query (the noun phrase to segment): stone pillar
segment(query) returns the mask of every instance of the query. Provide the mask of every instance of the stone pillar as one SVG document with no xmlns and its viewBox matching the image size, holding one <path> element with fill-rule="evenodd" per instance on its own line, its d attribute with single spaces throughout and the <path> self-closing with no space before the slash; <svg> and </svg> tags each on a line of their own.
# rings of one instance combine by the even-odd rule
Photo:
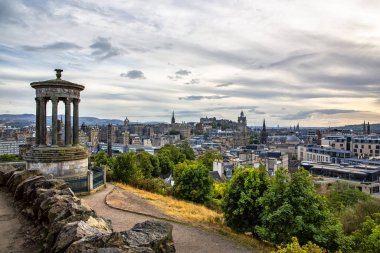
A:
<svg viewBox="0 0 380 253">
<path fill-rule="evenodd" d="M 39 114 L 40 122 L 40 145 L 38 146 L 46 146 L 46 137 L 47 133 L 46 124 L 46 107 L 47 99 L 45 98 L 40 98 L 40 116 Z"/>
<path fill-rule="evenodd" d="M 57 135 L 58 131 L 57 131 L 58 111 L 58 101 L 59 101 L 57 97 L 54 97 L 50 100 L 52 100 L 52 146 L 57 146 Z"/>
<path fill-rule="evenodd" d="M 87 173 L 87 180 L 88 188 L 88 192 L 91 192 L 93 189 L 93 174 L 92 170 L 88 170 Z"/>
<path fill-rule="evenodd" d="M 67 146 L 71 145 L 71 99 L 69 98 L 68 97 L 65 101 L 65 145 Z"/>
<path fill-rule="evenodd" d="M 40 145 L 40 109 L 41 111 L 40 107 L 40 103 L 39 98 L 35 98 L 36 104 L 36 123 L 35 140 L 35 144 L 36 146 Z"/>
<path fill-rule="evenodd" d="M 78 145 L 79 143 L 79 105 L 80 99 L 74 99 L 73 102 L 74 107 L 73 108 L 73 143 L 74 145 Z"/>
</svg>

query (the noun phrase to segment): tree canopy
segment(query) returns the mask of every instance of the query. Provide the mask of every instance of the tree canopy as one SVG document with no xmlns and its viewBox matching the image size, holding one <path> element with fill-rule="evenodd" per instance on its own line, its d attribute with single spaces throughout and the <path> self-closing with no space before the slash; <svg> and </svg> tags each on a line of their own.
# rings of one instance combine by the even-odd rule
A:
<svg viewBox="0 0 380 253">
<path fill-rule="evenodd" d="M 176 165 L 173 173 L 174 179 L 173 194 L 177 197 L 183 199 L 192 201 L 202 203 L 210 199 L 213 184 L 213 180 L 209 173 L 209 170 L 202 164 L 198 162 L 192 161 L 186 161 Z"/>
<path fill-rule="evenodd" d="M 261 214 L 261 225 L 256 226 L 256 231 L 260 238 L 273 242 L 277 244 L 290 242 L 291 238 L 295 236 L 299 239 L 301 244 L 305 244 L 309 241 L 314 242 L 321 246 L 330 250 L 336 250 L 344 244 L 344 237 L 341 224 L 337 220 L 333 218 L 328 209 L 325 199 L 317 193 L 314 187 L 307 171 L 303 169 L 291 175 L 291 177 L 287 176 L 286 171 L 280 168 L 276 173 L 270 184 L 268 189 L 260 200 L 263 210 Z"/>
<path fill-rule="evenodd" d="M 222 156 L 221 156 L 219 151 L 215 150 L 208 150 L 198 158 L 198 161 L 205 165 L 209 170 L 212 170 L 213 168 L 213 164 L 214 160 L 221 159 L 222 159 Z"/>
<path fill-rule="evenodd" d="M 240 168 L 235 171 L 231 180 L 227 185 L 227 187 L 223 201 L 222 207 L 227 225 L 237 231 L 245 231 L 253 232 L 256 225 L 259 225 L 260 221 L 259 217 L 262 211 L 262 207 L 258 201 L 259 198 L 263 196 L 264 192 L 267 190 L 269 182 L 269 177 L 264 168 Z"/>
</svg>

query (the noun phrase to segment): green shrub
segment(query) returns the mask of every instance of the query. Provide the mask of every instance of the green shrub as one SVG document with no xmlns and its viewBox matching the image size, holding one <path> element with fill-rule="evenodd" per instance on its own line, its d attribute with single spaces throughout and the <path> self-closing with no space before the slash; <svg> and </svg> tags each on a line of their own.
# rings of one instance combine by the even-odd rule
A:
<svg viewBox="0 0 380 253">
<path fill-rule="evenodd" d="M 227 185 L 224 196 L 222 207 L 226 223 L 228 226 L 237 231 L 246 232 L 254 232 L 255 225 L 259 225 L 260 221 L 260 215 L 262 211 L 262 207 L 258 201 L 258 200 L 264 193 L 267 190 L 269 182 L 269 177 L 266 171 L 262 169 L 250 168 L 240 168 L 235 171 L 231 180 Z"/>
<path fill-rule="evenodd" d="M 139 188 L 147 191 L 164 195 L 167 195 L 170 191 L 170 186 L 165 183 L 161 178 L 148 178 L 143 180 L 136 186 Z"/>
<path fill-rule="evenodd" d="M 173 193 L 176 197 L 187 200 L 193 201 L 199 203 L 203 203 L 210 200 L 211 196 L 213 180 L 209 173 L 209 171 L 204 165 L 197 162 L 191 161 L 186 161 L 175 166 L 173 175 L 174 179 Z"/>
<path fill-rule="evenodd" d="M 14 162 L 19 161 L 19 159 L 17 155 L 11 154 L 2 154 L 4 155 L 0 155 L 0 162 Z"/>
</svg>

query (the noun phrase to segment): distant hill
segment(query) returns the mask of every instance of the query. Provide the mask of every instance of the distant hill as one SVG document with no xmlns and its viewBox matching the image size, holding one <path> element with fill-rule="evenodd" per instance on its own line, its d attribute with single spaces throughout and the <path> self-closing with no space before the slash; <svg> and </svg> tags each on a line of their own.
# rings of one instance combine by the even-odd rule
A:
<svg viewBox="0 0 380 253">
<path fill-rule="evenodd" d="M 363 125 L 361 124 L 357 124 L 359 125 L 347 125 L 340 128 L 349 129 L 357 130 L 359 131 L 363 129 Z M 376 132 L 380 131 L 380 123 L 371 124 L 370 122 L 370 125 L 371 131 L 378 131 Z"/>
<path fill-rule="evenodd" d="M 33 114 L 0 114 L 0 124 L 4 124 L 8 126 L 21 127 L 27 126 L 36 124 L 35 123 L 35 115 Z M 115 119 L 101 119 L 94 117 L 80 117 L 79 119 L 79 123 L 82 124 L 83 122 L 88 125 L 106 125 L 108 124 L 121 125 L 125 123 L 121 120 Z M 47 124 L 50 125 L 51 123 L 51 116 L 47 116 Z M 58 118 L 61 118 L 61 115 L 59 115 Z M 62 116 L 63 121 L 64 120 L 64 116 Z"/>
</svg>

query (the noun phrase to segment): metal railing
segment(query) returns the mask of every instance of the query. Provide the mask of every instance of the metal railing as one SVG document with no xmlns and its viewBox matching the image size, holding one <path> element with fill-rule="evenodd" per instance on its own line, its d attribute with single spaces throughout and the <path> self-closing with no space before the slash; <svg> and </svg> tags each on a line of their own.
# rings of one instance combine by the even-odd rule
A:
<svg viewBox="0 0 380 253">
<path fill-rule="evenodd" d="M 84 177 L 80 177 L 66 178 L 65 181 L 69 186 L 74 193 L 77 193 L 88 192 L 88 177 L 86 176 L 82 176 Z"/>
</svg>

